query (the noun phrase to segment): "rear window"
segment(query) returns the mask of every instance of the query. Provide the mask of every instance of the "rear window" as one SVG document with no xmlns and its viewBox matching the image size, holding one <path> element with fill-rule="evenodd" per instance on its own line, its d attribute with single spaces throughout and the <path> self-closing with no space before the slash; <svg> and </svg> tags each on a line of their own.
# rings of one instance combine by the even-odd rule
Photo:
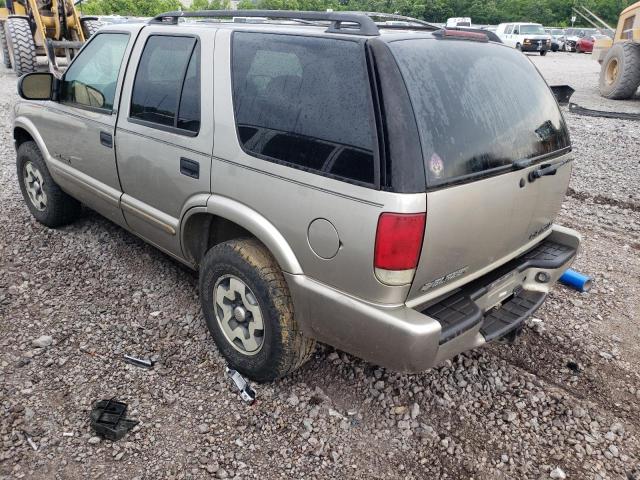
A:
<svg viewBox="0 0 640 480">
<path fill-rule="evenodd" d="M 547 85 L 529 60 L 516 50 L 493 44 L 465 41 L 425 39 L 410 39 L 390 42 L 389 46 L 397 61 L 407 87 L 416 118 L 429 185 L 434 186 L 469 177 L 491 174 L 510 166 L 514 161 L 533 158 L 560 150 L 570 146 L 568 130 L 555 100 Z"/>
<path fill-rule="evenodd" d="M 246 151 L 266 160 L 350 181 L 371 185 L 376 181 L 373 147 L 375 138 L 371 117 L 371 100 L 363 44 L 353 41 L 286 35 L 237 32 L 233 36 L 232 69 L 234 107 L 239 139 Z"/>
</svg>

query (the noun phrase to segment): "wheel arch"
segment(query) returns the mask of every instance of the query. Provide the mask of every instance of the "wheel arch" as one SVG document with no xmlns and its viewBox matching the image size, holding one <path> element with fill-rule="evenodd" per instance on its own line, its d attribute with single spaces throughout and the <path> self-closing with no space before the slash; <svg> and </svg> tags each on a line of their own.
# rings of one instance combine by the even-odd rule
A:
<svg viewBox="0 0 640 480">
<path fill-rule="evenodd" d="M 230 198 L 212 194 L 207 201 L 207 206 L 193 207 L 185 213 L 181 222 L 180 237 L 183 254 L 188 261 L 198 265 L 208 250 L 219 243 L 237 238 L 252 237 L 260 241 L 272 254 L 283 271 L 292 274 L 303 274 L 302 269 L 292 248 L 275 226 L 259 213 L 247 206 Z"/>
<path fill-rule="evenodd" d="M 27 141 L 34 141 L 42 153 L 46 162 L 50 156 L 42 138 L 34 124 L 28 119 L 24 117 L 15 117 L 13 128 L 13 137 L 16 150 L 23 143 Z"/>
</svg>

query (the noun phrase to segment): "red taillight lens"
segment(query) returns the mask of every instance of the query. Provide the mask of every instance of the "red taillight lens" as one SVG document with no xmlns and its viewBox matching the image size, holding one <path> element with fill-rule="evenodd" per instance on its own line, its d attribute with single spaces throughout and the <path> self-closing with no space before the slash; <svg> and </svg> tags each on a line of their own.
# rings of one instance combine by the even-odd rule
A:
<svg viewBox="0 0 640 480">
<path fill-rule="evenodd" d="M 375 246 L 374 265 L 376 269 L 390 270 L 395 271 L 416 269 L 421 249 L 424 232 L 426 217 L 425 213 L 414 214 L 382 213 L 379 218 L 377 229 Z"/>
</svg>

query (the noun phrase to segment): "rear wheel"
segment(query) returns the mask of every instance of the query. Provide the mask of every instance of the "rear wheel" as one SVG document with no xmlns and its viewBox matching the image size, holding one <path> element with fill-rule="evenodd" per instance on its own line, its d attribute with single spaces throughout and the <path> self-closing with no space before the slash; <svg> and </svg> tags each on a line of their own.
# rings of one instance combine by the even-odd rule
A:
<svg viewBox="0 0 640 480">
<path fill-rule="evenodd" d="M 253 379 L 262 382 L 275 380 L 295 370 L 308 360 L 314 351 L 315 341 L 302 335 L 293 315 L 293 306 L 286 281 L 279 267 L 267 249 L 255 239 L 230 240 L 217 245 L 206 254 L 201 266 L 199 287 L 203 313 L 208 327 L 220 352 L 232 368 Z"/>
<path fill-rule="evenodd" d="M 77 218 L 81 210 L 80 203 L 62 191 L 52 178 L 41 153 L 34 141 L 29 141 L 20 145 L 17 152 L 17 172 L 20 189 L 30 211 L 37 221 L 49 227 L 57 227 L 70 223 Z"/>
<path fill-rule="evenodd" d="M 603 97 L 614 99 L 626 99 L 632 97 L 640 84 L 640 45 L 629 42 L 621 42 L 613 45 L 607 54 L 602 64 L 599 82 L 600 92 Z"/>
<path fill-rule="evenodd" d="M 541 52 L 540 50 L 540 55 L 543 56 L 544 56 L 548 53 L 547 52 L 546 50 L 542 50 Z"/>
<path fill-rule="evenodd" d="M 5 22 L 0 22 L 0 40 L 2 52 L 3 62 L 4 66 L 11 69 L 11 63 L 8 44 L 6 31 L 6 27 Z"/>
<path fill-rule="evenodd" d="M 522 47 L 520 43 L 517 43 L 516 45 L 516 49 L 520 51 L 522 51 Z"/>
<path fill-rule="evenodd" d="M 81 18 L 81 23 L 85 40 L 87 40 L 93 36 L 97 30 L 103 26 L 103 23 L 97 20 L 82 20 Z"/>
<path fill-rule="evenodd" d="M 17 76 L 21 76 L 27 73 L 35 72 L 37 68 L 37 57 L 35 45 L 29 22 L 27 19 L 21 18 L 9 17 L 6 22 L 7 29 L 6 30 L 9 55 L 11 63 Z"/>
</svg>

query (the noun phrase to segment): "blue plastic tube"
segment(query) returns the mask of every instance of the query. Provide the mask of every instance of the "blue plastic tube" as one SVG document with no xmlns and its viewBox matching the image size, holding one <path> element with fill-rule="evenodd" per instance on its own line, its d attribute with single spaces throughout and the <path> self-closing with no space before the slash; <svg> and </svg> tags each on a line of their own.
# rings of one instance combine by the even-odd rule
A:
<svg viewBox="0 0 640 480">
<path fill-rule="evenodd" d="M 559 278 L 560 282 L 581 292 L 586 292 L 590 290 L 592 283 L 592 278 L 588 276 L 582 274 L 571 269 L 569 269 Z"/>
</svg>

